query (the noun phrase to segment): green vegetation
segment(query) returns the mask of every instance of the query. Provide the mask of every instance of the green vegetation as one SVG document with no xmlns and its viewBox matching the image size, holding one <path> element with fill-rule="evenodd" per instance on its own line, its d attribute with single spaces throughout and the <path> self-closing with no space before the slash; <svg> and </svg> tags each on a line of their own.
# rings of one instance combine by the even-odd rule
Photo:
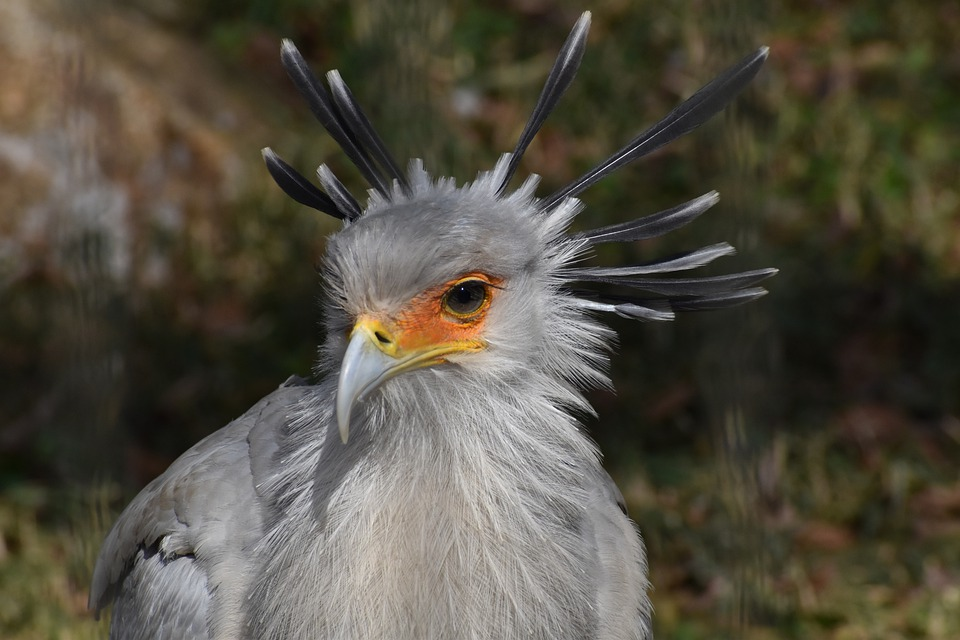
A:
<svg viewBox="0 0 960 640">
<path fill-rule="evenodd" d="M 717 209 L 673 239 L 603 252 L 597 259 L 611 264 L 727 238 L 741 250 L 733 266 L 781 268 L 766 298 L 746 308 L 656 326 L 620 323 L 621 355 L 613 365 L 619 395 L 593 394 L 602 421 L 591 425 L 648 544 L 659 638 L 960 639 L 960 88 L 960 9 L 955 2 L 746 2 L 635 3 L 613 0 L 573 3 L 314 2 L 305 0 L 214 2 L 90 2 L 100 17 L 148 26 L 191 45 L 216 75 L 213 107 L 190 85 L 176 96 L 205 115 L 165 119 L 150 161 L 104 142 L 98 180 L 128 189 L 136 243 L 130 271 L 119 279 L 96 260 L 111 253 L 110 238 L 81 236 L 26 248 L 27 267 L 0 262 L 0 361 L 7 384 L 0 390 L 0 636 L 6 638 L 93 638 L 105 632 L 85 614 L 86 586 L 100 538 L 125 500 L 190 444 L 238 414 L 291 373 L 308 374 L 318 338 L 316 261 L 330 225 L 282 198 L 261 174 L 256 151 L 267 143 L 304 171 L 324 160 L 356 191 L 363 189 L 301 106 L 276 63 L 278 38 L 290 36 L 319 68 L 339 68 L 399 156 L 423 156 L 428 167 L 466 179 L 513 145 L 555 51 L 581 9 L 593 10 L 594 22 L 585 63 L 570 93 L 525 159 L 526 169 L 542 174 L 545 193 L 616 148 L 729 63 L 764 42 L 771 56 L 756 84 L 717 121 L 585 194 L 589 227 L 651 212 L 716 188 L 724 197 Z M 140 194 L 149 184 L 156 170 L 159 193 L 186 194 L 175 224 L 163 225 L 156 204 Z M 17 180 L 0 193 L 15 210 L 49 182 Z M 244 165 L 242 186 L 226 188 L 225 170 L 215 160 L 232 154 Z M 76 91 L 77 111 L 112 114 L 103 95 Z M 475 102 L 458 114 L 450 99 L 454 92 Z M 157 256 L 166 256 L 163 277 L 152 275 Z M 169 83 L 163 67 L 143 71 Z M 102 27 L 100 18 L 87 18 L 91 33 Z"/>
</svg>

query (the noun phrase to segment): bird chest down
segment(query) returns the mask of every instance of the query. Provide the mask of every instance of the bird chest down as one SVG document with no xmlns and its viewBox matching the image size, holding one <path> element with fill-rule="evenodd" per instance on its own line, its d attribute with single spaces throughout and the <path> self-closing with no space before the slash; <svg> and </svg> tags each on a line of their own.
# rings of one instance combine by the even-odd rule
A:
<svg viewBox="0 0 960 640">
<path fill-rule="evenodd" d="M 291 41 L 281 44 L 281 62 L 319 120 L 372 187 L 366 203 L 355 198 L 324 164 L 317 171 L 318 187 L 267 148 L 263 159 L 278 185 L 297 201 L 343 220 L 322 261 L 325 336 L 315 384 L 293 377 L 236 420 L 191 448 L 139 494 L 123 512 L 102 545 L 89 602 L 96 612 L 112 603 L 111 638 L 409 638 L 649 638 L 651 613 L 644 547 L 616 486 L 600 465 L 599 453 L 574 416 L 592 413 L 583 391 L 611 385 L 606 372 L 613 334 L 599 319 L 605 312 L 643 320 L 671 320 L 677 312 L 720 308 L 753 300 L 765 292 L 757 283 L 776 272 L 772 268 L 711 277 L 674 276 L 734 252 L 722 242 L 651 263 L 613 268 L 585 264 L 597 244 L 654 238 L 690 222 L 718 201 L 715 191 L 636 220 L 573 234 L 569 225 L 584 208 L 576 196 L 613 171 L 694 129 L 723 108 L 756 75 L 766 56 L 766 48 L 742 59 L 591 171 L 552 194 L 538 196 L 536 175 L 510 188 L 524 151 L 576 74 L 591 23 L 588 12 L 573 26 L 515 149 L 467 185 L 433 176 L 416 160 L 401 170 L 337 72 L 318 80 Z"/>
</svg>

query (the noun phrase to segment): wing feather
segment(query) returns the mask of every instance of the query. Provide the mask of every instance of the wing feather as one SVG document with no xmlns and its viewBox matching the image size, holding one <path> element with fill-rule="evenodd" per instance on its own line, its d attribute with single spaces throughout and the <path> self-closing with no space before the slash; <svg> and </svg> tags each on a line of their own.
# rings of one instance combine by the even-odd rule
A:
<svg viewBox="0 0 960 640">
<path fill-rule="evenodd" d="M 293 378 L 228 425 L 204 439 L 177 459 L 166 472 L 147 485 L 122 513 L 104 541 L 93 575 L 89 605 L 97 614 L 115 600 L 111 638 L 143 637 L 144 630 L 154 630 L 148 637 L 169 638 L 206 637 L 206 633 L 236 637 L 231 631 L 240 623 L 245 586 L 249 578 L 250 550 L 262 534 L 265 508 L 255 490 L 253 468 L 262 466 L 261 457 L 271 457 L 276 448 L 272 443 L 300 398 L 311 388 Z M 255 442 L 250 436 L 256 430 Z"/>
</svg>

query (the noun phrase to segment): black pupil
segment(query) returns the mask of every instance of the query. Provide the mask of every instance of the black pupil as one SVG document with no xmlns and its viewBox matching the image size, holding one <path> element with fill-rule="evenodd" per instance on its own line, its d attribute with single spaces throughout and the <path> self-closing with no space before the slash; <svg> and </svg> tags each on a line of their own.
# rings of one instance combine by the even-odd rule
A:
<svg viewBox="0 0 960 640">
<path fill-rule="evenodd" d="M 478 310 L 484 302 L 486 292 L 483 284 L 478 282 L 464 282 L 456 285 L 449 290 L 446 297 L 446 304 L 451 311 L 457 314 L 469 314 Z"/>
</svg>

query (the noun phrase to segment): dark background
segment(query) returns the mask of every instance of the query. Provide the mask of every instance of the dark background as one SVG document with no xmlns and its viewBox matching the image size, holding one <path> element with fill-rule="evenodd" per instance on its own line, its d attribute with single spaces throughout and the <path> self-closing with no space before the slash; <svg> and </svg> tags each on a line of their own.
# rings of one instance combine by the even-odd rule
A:
<svg viewBox="0 0 960 640">
<path fill-rule="evenodd" d="M 359 194 L 365 188 L 298 98 L 277 61 L 280 37 L 291 37 L 318 71 L 338 68 L 399 158 L 422 157 L 430 171 L 468 180 L 513 146 L 564 36 L 584 8 L 594 13 L 587 54 L 575 84 L 527 154 L 521 171 L 543 175 L 542 194 L 576 177 L 760 43 L 771 46 L 770 60 L 750 89 L 711 124 L 590 189 L 580 224 L 593 227 L 644 215 L 718 188 L 722 203 L 692 226 L 657 242 L 606 249 L 596 260 L 613 266 L 727 239 L 740 250 L 715 270 L 779 266 L 767 297 L 745 308 L 681 318 L 667 325 L 615 322 L 622 343 L 613 371 L 618 394 L 592 393 L 601 418 L 589 423 L 648 543 L 659 638 L 960 638 L 960 152 L 960 7 L 954 2 L 667 2 L 395 2 L 11 0 L 0 9 L 0 575 L 0 636 L 14 638 L 86 638 L 103 633 L 85 614 L 86 585 L 100 539 L 126 500 L 194 442 L 237 416 L 293 372 L 308 376 L 320 338 L 316 263 L 334 222 L 288 200 L 268 179 L 258 151 L 269 144 L 306 175 L 325 161 Z"/>
</svg>

